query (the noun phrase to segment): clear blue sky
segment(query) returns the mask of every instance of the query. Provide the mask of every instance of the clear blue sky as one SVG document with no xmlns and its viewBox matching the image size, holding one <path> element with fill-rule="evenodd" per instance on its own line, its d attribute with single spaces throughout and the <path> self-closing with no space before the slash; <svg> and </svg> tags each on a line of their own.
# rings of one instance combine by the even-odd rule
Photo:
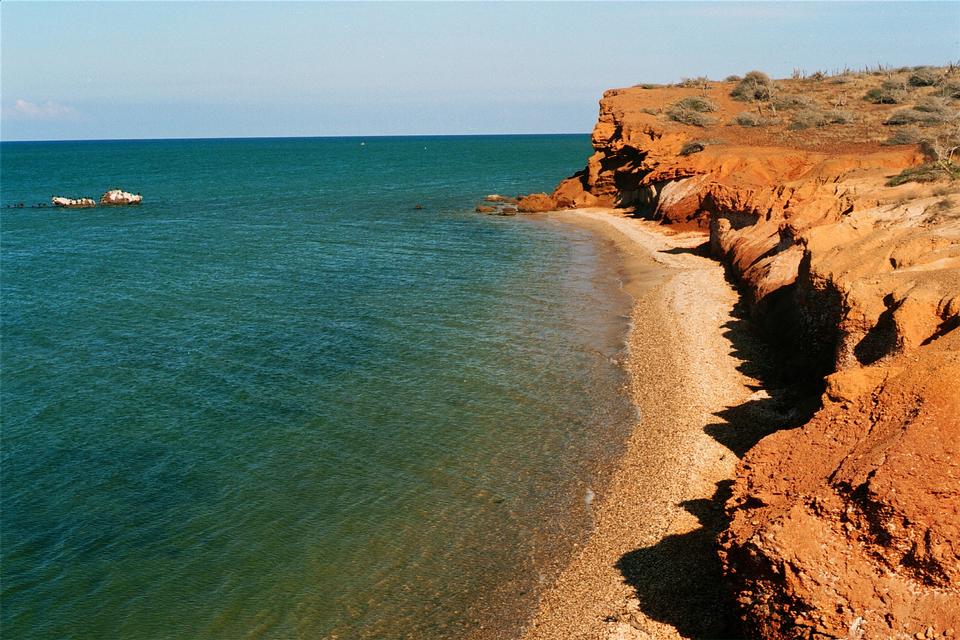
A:
<svg viewBox="0 0 960 640">
<path fill-rule="evenodd" d="M 455 133 L 586 132 L 592 128 L 602 90 L 644 82 L 672 82 L 686 76 L 706 75 L 716 78 L 756 68 L 785 77 L 795 68 L 832 70 L 847 66 L 940 64 L 960 60 L 960 3 L 384 3 L 4 2 L 0 3 L 2 31 L 2 139 L 45 139 Z"/>
</svg>

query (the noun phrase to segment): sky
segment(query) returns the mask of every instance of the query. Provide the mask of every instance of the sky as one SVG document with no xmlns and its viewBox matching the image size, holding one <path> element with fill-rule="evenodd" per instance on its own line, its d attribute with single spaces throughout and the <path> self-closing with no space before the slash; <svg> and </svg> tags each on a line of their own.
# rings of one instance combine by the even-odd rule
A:
<svg viewBox="0 0 960 640">
<path fill-rule="evenodd" d="M 0 5 L 0 136 L 3 140 L 589 132 L 597 118 L 597 101 L 605 89 L 644 83 L 663 83 L 704 75 L 715 79 L 756 69 L 787 78 L 791 72 L 960 62 L 960 2 L 815 3 L 653 2 L 328 3 L 308 2 L 35 2 L 4 0 Z"/>
</svg>

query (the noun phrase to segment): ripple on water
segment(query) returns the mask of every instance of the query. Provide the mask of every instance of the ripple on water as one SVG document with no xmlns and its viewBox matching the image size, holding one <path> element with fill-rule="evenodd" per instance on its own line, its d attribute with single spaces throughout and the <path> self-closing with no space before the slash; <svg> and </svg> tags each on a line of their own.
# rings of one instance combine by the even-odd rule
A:
<svg viewBox="0 0 960 640">
<path fill-rule="evenodd" d="M 86 193 L 117 183 L 146 194 L 138 209 L 3 210 L 4 346 L 2 353 L 3 625 L 9 637 L 55 638 L 266 637 L 462 637 L 482 624 L 511 634 L 554 557 L 586 532 L 595 462 L 615 454 L 634 413 L 618 390 L 623 374 L 612 364 L 622 345 L 627 302 L 615 288 L 603 248 L 584 232 L 544 221 L 479 217 L 469 211 L 483 193 L 545 189 L 583 163 L 588 135 L 431 139 L 427 156 L 413 139 L 323 140 L 188 141 L 3 145 L 2 201 L 32 201 L 50 192 Z"/>
</svg>

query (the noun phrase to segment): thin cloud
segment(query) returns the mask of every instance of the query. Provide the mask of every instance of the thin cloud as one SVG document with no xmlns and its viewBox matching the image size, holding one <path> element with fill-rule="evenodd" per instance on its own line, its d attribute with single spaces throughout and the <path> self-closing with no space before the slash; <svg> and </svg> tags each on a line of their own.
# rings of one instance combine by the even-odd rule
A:
<svg viewBox="0 0 960 640">
<path fill-rule="evenodd" d="M 80 113 L 73 107 L 52 101 L 48 101 L 41 103 L 36 103 L 23 99 L 17 99 L 12 107 L 3 109 L 3 115 L 10 118 L 44 120 L 69 120 L 76 119 Z"/>
</svg>

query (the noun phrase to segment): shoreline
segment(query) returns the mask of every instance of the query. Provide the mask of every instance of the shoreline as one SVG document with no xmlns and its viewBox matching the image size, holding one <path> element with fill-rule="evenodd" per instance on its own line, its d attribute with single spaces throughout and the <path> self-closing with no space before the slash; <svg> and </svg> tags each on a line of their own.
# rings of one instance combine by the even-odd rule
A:
<svg viewBox="0 0 960 640">
<path fill-rule="evenodd" d="M 735 611 L 722 585 L 720 562 L 713 549 L 715 535 L 723 527 L 723 508 L 739 459 L 721 432 L 738 428 L 758 416 L 728 417 L 728 410 L 761 393 L 758 380 L 745 374 L 742 354 L 752 352 L 751 346 L 737 343 L 749 338 L 734 310 L 740 297 L 725 278 L 722 264 L 698 254 L 707 236 L 697 232 L 673 233 L 656 224 L 629 217 L 623 210 L 585 209 L 548 213 L 549 218 L 588 229 L 615 245 L 624 290 L 633 297 L 625 367 L 629 381 L 629 393 L 641 416 L 625 442 L 625 450 L 594 504 L 594 527 L 584 544 L 575 549 L 553 584 L 545 589 L 521 636 L 524 640 L 627 639 L 734 635 Z"/>
</svg>

